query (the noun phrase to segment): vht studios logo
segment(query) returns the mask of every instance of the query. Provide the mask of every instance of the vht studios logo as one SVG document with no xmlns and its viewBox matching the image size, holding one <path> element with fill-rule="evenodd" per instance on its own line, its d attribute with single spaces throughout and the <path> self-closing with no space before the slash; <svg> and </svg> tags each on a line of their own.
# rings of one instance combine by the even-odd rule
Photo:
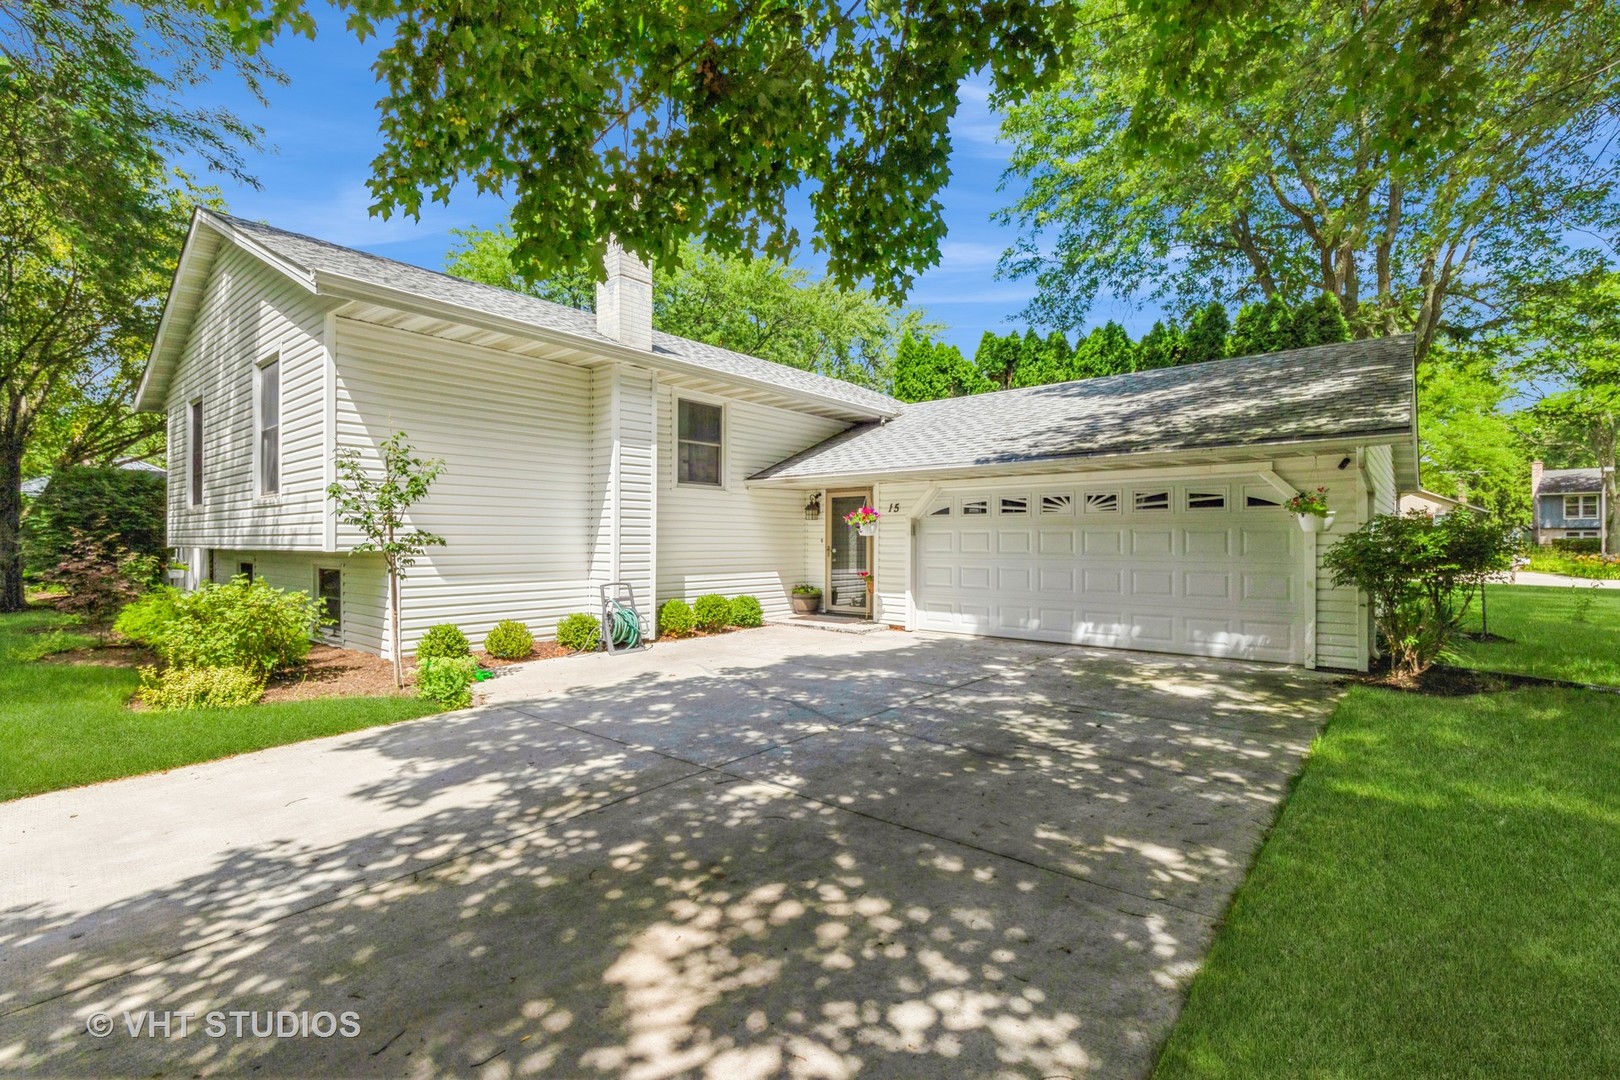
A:
<svg viewBox="0 0 1620 1080">
<path fill-rule="evenodd" d="M 360 1033 L 359 1015 L 355 1012 L 214 1010 L 205 1013 L 172 1011 L 126 1011 L 116 1016 L 103 1012 L 94 1013 L 87 1019 L 86 1028 L 91 1037 L 104 1038 L 120 1030 L 130 1038 L 188 1038 L 195 1034 L 214 1039 L 279 1038 L 356 1038 Z"/>
</svg>

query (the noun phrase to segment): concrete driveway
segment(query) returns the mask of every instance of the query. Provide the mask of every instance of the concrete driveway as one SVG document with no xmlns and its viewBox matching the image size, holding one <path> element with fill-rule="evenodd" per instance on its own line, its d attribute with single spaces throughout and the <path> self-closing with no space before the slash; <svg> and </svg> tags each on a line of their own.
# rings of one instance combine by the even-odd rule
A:
<svg viewBox="0 0 1620 1080">
<path fill-rule="evenodd" d="M 708 1077 L 1130 1077 L 1147 1072 L 1224 909 L 1337 692 L 1329 679 L 1299 670 L 1010 642 L 772 627 L 614 657 L 597 655 L 527 665 L 491 683 L 487 707 L 0 806 L 0 1074 L 101 1075 Z"/>
</svg>

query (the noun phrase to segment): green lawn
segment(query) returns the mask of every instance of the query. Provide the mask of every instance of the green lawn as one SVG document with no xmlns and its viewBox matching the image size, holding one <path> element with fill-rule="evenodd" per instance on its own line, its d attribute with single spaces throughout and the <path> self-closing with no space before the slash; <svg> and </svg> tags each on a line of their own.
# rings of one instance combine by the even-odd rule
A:
<svg viewBox="0 0 1620 1080">
<path fill-rule="evenodd" d="M 1360 686 L 1349 691 L 1323 733 L 1223 927 L 1162 1055 L 1155 1078 L 1268 1078 L 1591 1077 L 1620 1075 L 1620 1032 L 1612 1018 L 1620 993 L 1620 694 L 1551 688 L 1444 699 Z M 1490 629 L 1513 643 L 1467 643 L 1463 663 L 1492 670 L 1620 685 L 1620 593 L 1595 591 L 1586 623 L 1574 622 L 1576 600 L 1563 589 L 1491 587 Z"/>
<path fill-rule="evenodd" d="M 1569 587 L 1519 586 L 1488 586 L 1487 609 L 1490 633 L 1511 640 L 1503 642 L 1462 642 L 1458 647 L 1460 665 L 1484 670 L 1517 673 L 1594 684 L 1620 686 L 1620 589 L 1595 589 L 1588 585 Z M 1480 628 L 1477 601 L 1465 628 L 1476 633 Z M 1577 621 L 1581 606 L 1586 606 L 1585 621 Z"/>
<path fill-rule="evenodd" d="M 1449 700 L 1357 687 L 1338 708 L 1233 907 L 1163 1054 L 1155 1078 L 1276 1078 L 1591 1077 L 1620 1075 L 1620 1028 L 1613 1022 L 1620 978 L 1620 697 L 1589 691 L 1533 690 Z"/>
<path fill-rule="evenodd" d="M 432 704 L 415 698 L 350 698 L 277 703 L 238 709 L 189 712 L 133 712 L 126 707 L 139 682 L 135 672 L 125 668 L 37 663 L 16 658 L 37 651 L 40 630 L 62 625 L 61 617 L 50 611 L 38 610 L 0 617 L 0 800 L 215 759 L 247 751 L 409 719 L 436 711 Z"/>
</svg>

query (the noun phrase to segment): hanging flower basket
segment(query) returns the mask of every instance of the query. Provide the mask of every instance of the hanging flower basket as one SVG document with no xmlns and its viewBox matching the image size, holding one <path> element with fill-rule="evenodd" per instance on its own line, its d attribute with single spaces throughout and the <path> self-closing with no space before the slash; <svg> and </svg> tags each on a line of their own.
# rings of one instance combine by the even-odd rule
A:
<svg viewBox="0 0 1620 1080">
<path fill-rule="evenodd" d="M 859 534 L 863 536 L 870 536 L 875 535 L 880 514 L 876 509 L 870 506 L 864 505 L 858 509 L 850 512 L 844 516 L 846 524 L 856 528 Z"/>
<path fill-rule="evenodd" d="M 1309 533 L 1325 532 L 1331 529 L 1336 513 L 1328 507 L 1326 487 L 1318 487 L 1315 491 L 1298 493 L 1286 503 L 1287 510 L 1294 513 L 1301 529 Z"/>
</svg>

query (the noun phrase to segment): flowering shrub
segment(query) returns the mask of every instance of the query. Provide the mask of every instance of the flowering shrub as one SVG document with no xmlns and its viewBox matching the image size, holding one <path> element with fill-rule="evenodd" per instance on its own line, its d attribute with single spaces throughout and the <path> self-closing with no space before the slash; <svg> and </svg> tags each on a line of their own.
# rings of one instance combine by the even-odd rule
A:
<svg viewBox="0 0 1620 1080">
<path fill-rule="evenodd" d="M 1324 487 L 1319 487 L 1313 492 L 1299 492 L 1285 504 L 1290 513 L 1326 517 L 1329 512 L 1329 508 L 1326 496 L 1328 490 Z"/>
<path fill-rule="evenodd" d="M 1592 579 L 1620 579 L 1620 555 L 1576 554 L 1553 550 L 1534 549 L 1530 552 L 1528 569 L 1535 572 L 1557 574 L 1565 576 Z"/>
<path fill-rule="evenodd" d="M 855 527 L 872 524 L 878 521 L 881 515 L 874 507 L 864 505 L 859 508 L 848 513 L 844 517 L 846 524 Z"/>
</svg>

